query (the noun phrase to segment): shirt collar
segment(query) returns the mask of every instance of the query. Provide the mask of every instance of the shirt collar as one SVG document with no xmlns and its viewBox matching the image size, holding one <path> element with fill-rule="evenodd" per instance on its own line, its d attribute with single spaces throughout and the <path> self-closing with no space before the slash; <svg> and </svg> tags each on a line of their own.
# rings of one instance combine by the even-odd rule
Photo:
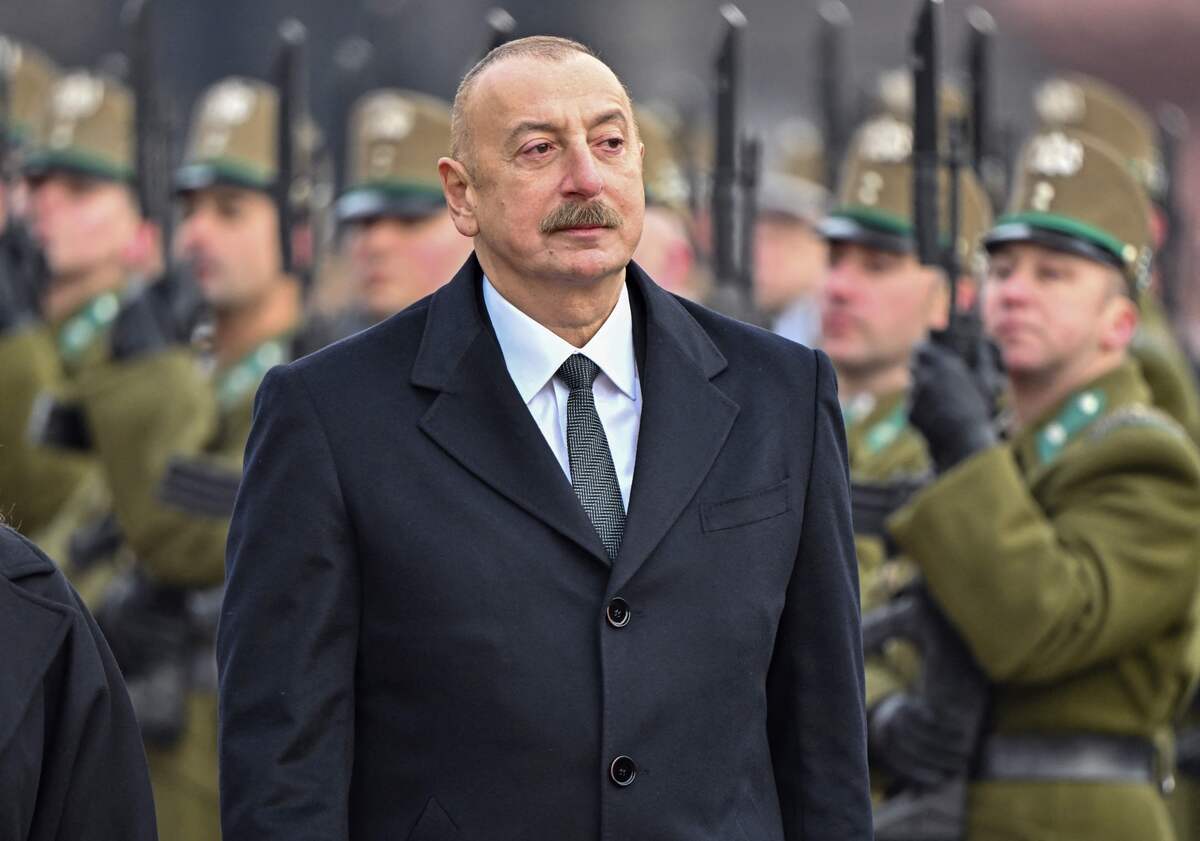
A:
<svg viewBox="0 0 1200 841">
<path fill-rule="evenodd" d="M 486 309 L 502 351 L 508 371 L 523 401 L 528 404 L 553 376 L 565 360 L 574 353 L 582 353 L 594 362 L 619 390 L 632 400 L 636 398 L 637 371 L 632 332 L 632 316 L 627 287 L 622 286 L 620 297 L 613 311 L 590 341 L 582 348 L 576 348 L 518 309 L 503 297 L 484 275 L 483 282 L 483 296 Z"/>
</svg>

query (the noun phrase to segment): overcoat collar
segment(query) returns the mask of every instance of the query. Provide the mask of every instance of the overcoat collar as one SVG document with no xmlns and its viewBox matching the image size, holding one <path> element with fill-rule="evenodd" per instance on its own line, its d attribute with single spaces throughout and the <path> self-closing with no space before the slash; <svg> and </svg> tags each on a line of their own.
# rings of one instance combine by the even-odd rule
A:
<svg viewBox="0 0 1200 841">
<path fill-rule="evenodd" d="M 609 564 L 605 551 L 561 469 L 507 373 L 501 350 L 492 332 L 480 296 L 483 271 L 473 254 L 452 281 L 433 295 L 411 379 L 413 385 L 441 392 L 420 422 L 421 429 L 457 461 L 492 488 L 593 555 L 600 563 Z M 635 263 L 628 264 L 627 279 L 637 320 L 641 316 L 645 326 L 634 324 L 645 352 L 639 352 L 643 405 L 633 484 L 624 538 L 611 575 L 610 590 L 619 590 L 648 558 L 694 496 L 722 448 L 739 407 L 710 381 L 728 366 L 725 357 L 680 302 L 654 284 Z"/>
</svg>

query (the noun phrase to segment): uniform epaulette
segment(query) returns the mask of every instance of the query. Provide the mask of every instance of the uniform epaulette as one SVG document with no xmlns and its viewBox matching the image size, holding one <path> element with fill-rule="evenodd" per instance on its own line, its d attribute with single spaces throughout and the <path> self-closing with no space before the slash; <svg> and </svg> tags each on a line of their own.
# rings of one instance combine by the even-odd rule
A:
<svg viewBox="0 0 1200 841">
<path fill-rule="evenodd" d="M 1101 440 L 1113 432 L 1120 429 L 1138 427 L 1158 428 L 1176 435 L 1182 439 L 1187 440 L 1188 436 L 1185 430 L 1172 417 L 1152 406 L 1141 404 L 1132 404 L 1119 408 L 1098 420 L 1089 431 L 1089 440 L 1093 442 Z"/>
</svg>

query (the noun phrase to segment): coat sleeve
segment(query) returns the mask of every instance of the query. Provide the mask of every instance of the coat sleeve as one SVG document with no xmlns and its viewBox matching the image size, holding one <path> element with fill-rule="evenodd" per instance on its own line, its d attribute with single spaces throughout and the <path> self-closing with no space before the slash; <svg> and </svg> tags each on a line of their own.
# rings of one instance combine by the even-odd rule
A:
<svg viewBox="0 0 1200 841">
<path fill-rule="evenodd" d="M 1044 507 L 1030 493 L 1008 448 L 996 446 L 963 463 L 924 491 L 888 524 L 898 543 L 922 567 L 933 595 L 961 633 L 984 670 L 993 680 L 1020 683 L 1048 683 L 1140 648 L 1189 618 L 1197 585 L 1196 547 L 1200 538 L 1200 462 L 1181 434 L 1155 428 L 1131 427 L 1111 433 L 1098 442 L 1082 441 L 1077 450 L 1063 453 L 1055 500 Z"/>
<path fill-rule="evenodd" d="M 29 571 L 13 590 L 41 617 L 53 616 L 57 632 L 52 657 L 32 646 L 22 648 L 24 656 L 41 655 L 47 660 L 37 665 L 41 679 L 39 693 L 43 712 L 35 738 L 40 742 L 40 765 L 25 766 L 41 770 L 36 786 L 36 805 L 28 823 L 28 833 L 16 836 L 34 841 L 104 841 L 111 839 L 153 841 L 157 837 L 154 804 L 141 735 L 121 674 L 103 636 L 77 594 L 45 555 L 29 542 L 0 533 L 0 553 L 10 553 L 6 560 Z M 7 758 L 21 758 L 20 750 L 9 753 Z M 38 623 L 28 622 L 27 628 L 38 627 Z"/>
<path fill-rule="evenodd" d="M 805 493 L 801 537 L 767 683 L 769 735 L 785 834 L 788 841 L 868 841 L 872 836 L 865 726 L 863 663 L 858 580 L 851 521 L 845 439 L 833 370 L 828 358 L 818 350 L 816 354 L 815 411 L 811 466 Z"/>
<path fill-rule="evenodd" d="M 64 785 L 59 838 L 83 841 L 121 838 L 130 841 L 154 841 L 157 837 L 155 810 L 141 733 L 119 669 L 98 627 L 77 594 L 70 593 L 76 615 L 75 642 L 69 650 L 70 670 L 67 676 L 69 690 L 60 709 L 58 740 L 65 743 L 47 747 Z M 63 714 L 74 717 L 65 722 Z"/>
<path fill-rule="evenodd" d="M 309 841 L 347 837 L 349 788 L 354 744 L 354 683 L 360 598 L 354 543 L 329 442 L 300 372 L 289 367 L 271 370 L 259 390 L 246 457 L 244 477 L 231 524 L 227 556 L 227 588 L 218 633 L 220 798 L 224 841 Z"/>
<path fill-rule="evenodd" d="M 201 454 L 216 434 L 217 410 L 212 387 L 197 369 L 194 356 L 187 348 L 171 348 L 145 357 L 101 366 L 80 386 L 79 394 L 85 406 L 100 462 L 112 496 L 113 507 L 126 540 L 135 549 L 141 569 L 159 583 L 185 587 L 212 587 L 221 583 L 228 518 L 193 514 L 163 504 L 157 495 L 171 458 Z M 237 469 L 240 454 L 229 454 L 230 468 Z"/>
</svg>

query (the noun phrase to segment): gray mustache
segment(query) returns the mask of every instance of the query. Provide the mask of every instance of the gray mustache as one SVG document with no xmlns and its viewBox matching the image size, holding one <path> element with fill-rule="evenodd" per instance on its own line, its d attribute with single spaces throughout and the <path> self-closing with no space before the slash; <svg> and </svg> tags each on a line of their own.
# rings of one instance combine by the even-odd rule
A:
<svg viewBox="0 0 1200 841">
<path fill-rule="evenodd" d="M 585 204 L 577 203 L 570 203 L 562 205 L 542 220 L 539 229 L 542 234 L 549 234 L 561 230 L 579 227 L 601 226 L 607 228 L 616 228 L 622 226 L 623 220 L 620 214 L 605 204 L 594 202 Z"/>
</svg>

